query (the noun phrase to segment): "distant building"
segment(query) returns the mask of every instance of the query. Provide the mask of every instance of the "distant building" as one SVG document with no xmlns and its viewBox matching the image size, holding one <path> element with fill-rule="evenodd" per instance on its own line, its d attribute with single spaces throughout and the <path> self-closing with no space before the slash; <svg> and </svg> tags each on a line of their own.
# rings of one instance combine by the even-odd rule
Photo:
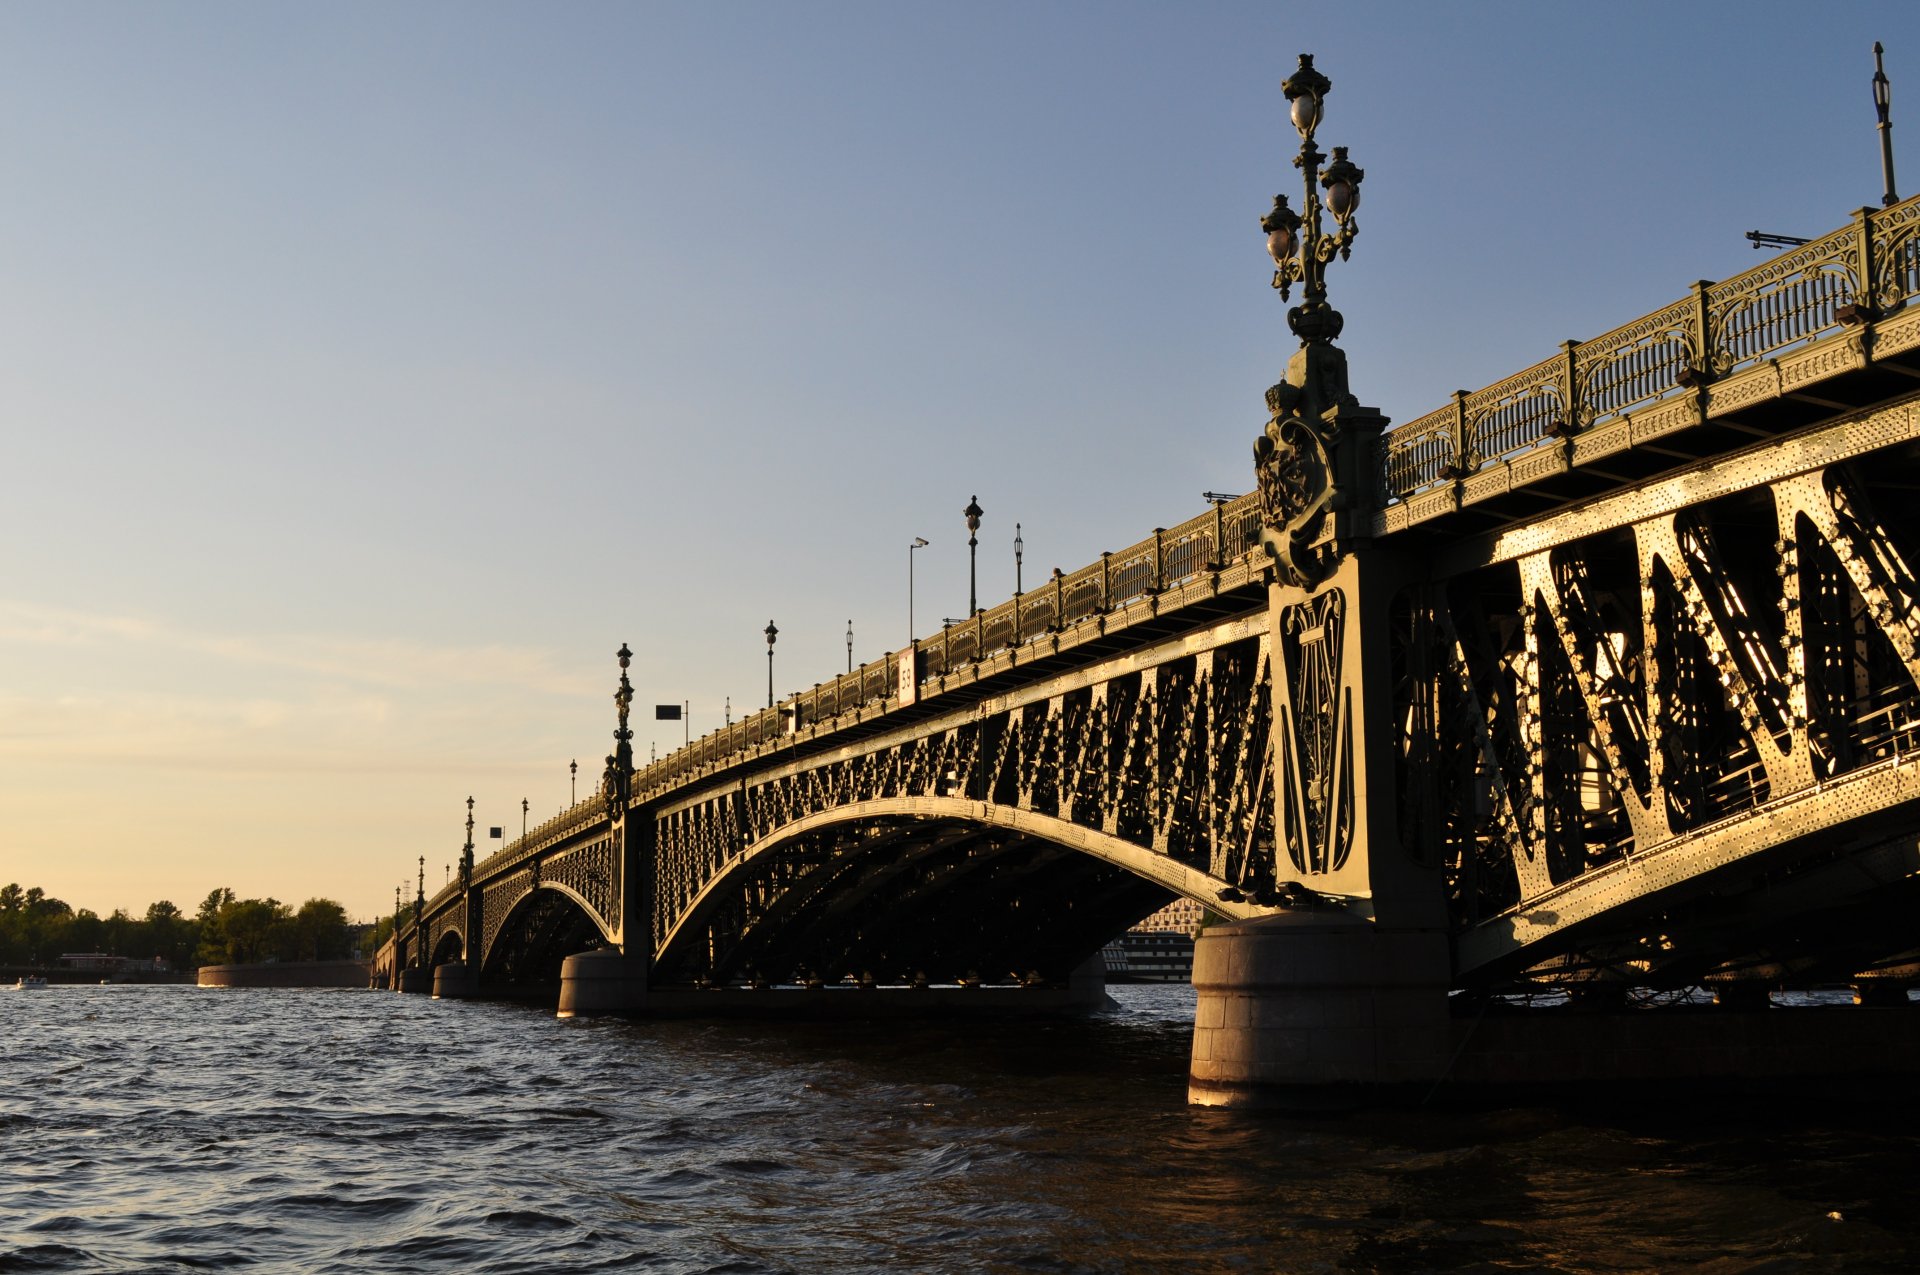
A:
<svg viewBox="0 0 1920 1275">
<path fill-rule="evenodd" d="M 170 967 L 163 958 L 157 956 L 151 959 L 131 958 L 110 954 L 94 952 L 90 953 L 64 953 L 59 958 L 59 964 L 67 969 L 113 974 L 153 973 L 166 972 Z"/>
<path fill-rule="evenodd" d="M 1191 937 L 1197 935 L 1207 914 L 1203 904 L 1180 897 L 1131 927 L 1134 933 L 1175 933 Z"/>
</svg>

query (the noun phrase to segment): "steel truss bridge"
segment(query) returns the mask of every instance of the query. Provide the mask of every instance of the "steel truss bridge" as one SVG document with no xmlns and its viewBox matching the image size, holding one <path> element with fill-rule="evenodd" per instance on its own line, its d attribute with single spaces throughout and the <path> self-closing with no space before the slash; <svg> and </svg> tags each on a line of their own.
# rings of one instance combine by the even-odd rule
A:
<svg viewBox="0 0 1920 1275">
<path fill-rule="evenodd" d="M 1238 920 L 1316 909 L 1446 932 L 1454 988 L 1607 982 L 1653 987 L 1906 979 L 1920 960 L 1920 297 L 1920 200 L 1906 200 L 1584 343 L 1390 431 L 1348 395 L 1306 412 L 1277 385 L 1260 492 L 1222 505 L 636 769 L 621 737 L 599 792 L 419 901 L 382 957 L 382 976 L 464 959 L 483 992 L 553 982 L 565 955 L 608 944 L 646 958 L 652 987 L 997 981 L 1057 983 L 1116 932 L 1177 894 Z"/>
</svg>

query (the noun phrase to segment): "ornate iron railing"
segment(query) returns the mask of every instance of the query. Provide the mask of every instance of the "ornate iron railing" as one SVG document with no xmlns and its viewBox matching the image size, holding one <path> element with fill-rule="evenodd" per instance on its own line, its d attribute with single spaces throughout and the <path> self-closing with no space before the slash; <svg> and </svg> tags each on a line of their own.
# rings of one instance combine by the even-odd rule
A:
<svg viewBox="0 0 1920 1275">
<path fill-rule="evenodd" d="M 1852 224 L 1722 283 L 1698 283 L 1690 296 L 1588 341 L 1563 343 L 1560 354 L 1403 424 L 1383 438 L 1382 475 L 1385 499 L 1395 502 L 1645 409 L 1843 330 L 1848 324 L 1891 314 L 1920 293 L 1920 196 L 1890 208 L 1860 211 Z M 1233 561 L 1259 543 L 1259 500 L 1252 494 L 1214 505 L 1213 510 L 1070 573 L 1057 573 L 1040 586 L 915 643 L 920 684 L 1064 630 Z M 893 659 L 871 663 L 708 734 L 637 771 L 633 791 L 650 794 L 811 725 L 883 707 L 899 698 L 898 667 Z M 601 799 L 596 793 L 498 852 L 511 855 L 561 838 L 600 817 Z"/>
<path fill-rule="evenodd" d="M 1385 437 L 1384 475 L 1387 499 L 1399 500 L 1664 401 L 1902 307 L 1920 291 L 1920 197 L 1889 208 L 1860 211 L 1852 224 L 1726 281 L 1696 285 L 1693 295 L 1589 341 L 1564 343 L 1560 355 L 1474 393 L 1460 392 L 1448 406 L 1416 418 Z"/>
</svg>

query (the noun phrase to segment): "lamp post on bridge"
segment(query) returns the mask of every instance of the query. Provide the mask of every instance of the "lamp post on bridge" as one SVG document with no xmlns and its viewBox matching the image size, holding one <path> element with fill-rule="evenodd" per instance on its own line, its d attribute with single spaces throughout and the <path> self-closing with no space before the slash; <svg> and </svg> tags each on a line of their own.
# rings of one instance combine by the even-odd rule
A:
<svg viewBox="0 0 1920 1275">
<path fill-rule="evenodd" d="M 425 899 L 424 894 L 424 854 L 418 858 L 418 876 L 417 891 L 414 906 L 414 919 L 416 931 L 416 965 L 423 970 L 427 969 L 428 955 L 425 951 L 423 923 Z"/>
<path fill-rule="evenodd" d="M 1302 147 L 1293 162 L 1304 178 L 1304 215 L 1293 211 L 1282 193 L 1260 223 L 1275 270 L 1271 285 L 1287 300 L 1293 283 L 1302 283 L 1303 302 L 1287 311 L 1287 323 L 1301 342 L 1282 381 L 1266 392 L 1270 419 L 1254 450 L 1262 504 L 1263 537 L 1286 583 L 1309 590 L 1325 579 L 1343 551 L 1319 535 L 1331 516 L 1343 531 L 1368 501 L 1368 482 L 1361 472 L 1368 462 L 1370 446 L 1347 442 L 1346 436 L 1360 429 L 1379 430 L 1385 420 L 1361 411 L 1349 391 L 1345 355 L 1332 343 L 1342 330 L 1343 317 L 1327 303 L 1325 269 L 1336 256 L 1348 260 L 1359 228 L 1355 219 L 1364 172 L 1349 161 L 1346 147 L 1334 147 L 1330 164 L 1314 143 L 1331 82 L 1313 67 L 1312 55 L 1301 54 L 1299 67 L 1282 85 Z M 1322 205 L 1338 226 L 1331 232 L 1322 230 Z"/>
<path fill-rule="evenodd" d="M 528 813 L 530 809 L 530 800 L 523 798 L 522 806 L 523 812 L 523 833 L 522 840 L 524 843 L 527 833 L 527 827 Z"/>
<path fill-rule="evenodd" d="M 767 705 L 769 709 L 774 707 L 775 699 L 774 694 L 773 667 L 774 647 L 778 634 L 777 628 L 771 618 L 764 631 L 767 647 L 768 669 L 768 698 Z"/>
<path fill-rule="evenodd" d="M 1877 40 L 1873 47 L 1876 69 L 1872 84 L 1881 149 L 1884 189 L 1882 204 L 1889 207 L 1898 202 L 1895 187 L 1893 156 L 1890 132 L 1890 84 L 1884 72 L 1882 61 L 1883 47 Z"/>
<path fill-rule="evenodd" d="M 909 546 L 909 646 L 917 636 L 914 618 L 914 555 L 917 550 L 928 546 L 929 541 L 923 537 L 916 537 Z"/>
<path fill-rule="evenodd" d="M 976 494 L 970 498 L 968 506 L 962 511 L 969 531 L 970 584 L 968 617 L 978 612 L 977 599 L 977 533 L 981 525 L 981 520 L 984 510 L 978 506 Z"/>
<path fill-rule="evenodd" d="M 852 622 L 849 618 L 846 633 L 847 661 L 847 672 L 851 674 L 853 666 L 852 656 L 854 635 Z"/>
<path fill-rule="evenodd" d="M 577 803 L 577 780 L 578 762 L 576 758 L 569 763 L 570 779 L 570 806 Z"/>
<path fill-rule="evenodd" d="M 1013 544 L 1016 567 L 1016 582 L 1015 597 L 1020 596 L 1023 592 L 1022 567 L 1024 544 L 1021 533 L 1022 529 L 1022 524 L 1016 521 L 1016 533 Z"/>
</svg>

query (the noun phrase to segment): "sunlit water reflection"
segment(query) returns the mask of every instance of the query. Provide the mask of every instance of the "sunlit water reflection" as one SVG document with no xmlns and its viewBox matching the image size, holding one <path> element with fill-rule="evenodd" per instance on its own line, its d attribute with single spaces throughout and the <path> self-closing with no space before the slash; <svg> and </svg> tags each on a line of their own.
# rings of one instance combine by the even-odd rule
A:
<svg viewBox="0 0 1920 1275">
<path fill-rule="evenodd" d="M 1920 1118 L 1911 1104 L 1860 1092 L 1685 1105 L 1386 1112 L 1313 1119 L 1189 1109 L 1183 1100 L 1192 990 L 1182 987 L 1113 988 L 1120 1009 L 1096 1020 L 1046 1023 L 789 1024 L 563 1021 L 533 1009 L 351 991 L 225 991 L 175 987 L 60 987 L 0 997 L 0 1270 L 585 1271 L 1240 1270 L 1903 1271 L 1915 1268 L 1920 1228 L 1909 1201 L 1920 1171 Z"/>
</svg>

